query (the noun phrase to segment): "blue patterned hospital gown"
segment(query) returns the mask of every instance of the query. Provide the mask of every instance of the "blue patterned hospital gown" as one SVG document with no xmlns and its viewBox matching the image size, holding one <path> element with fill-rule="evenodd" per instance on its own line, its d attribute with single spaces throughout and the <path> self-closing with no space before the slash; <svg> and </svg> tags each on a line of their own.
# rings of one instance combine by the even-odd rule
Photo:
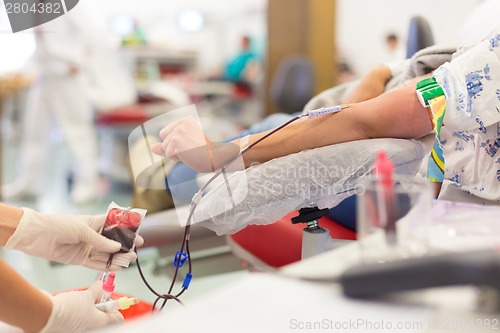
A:
<svg viewBox="0 0 500 333">
<path fill-rule="evenodd" d="M 486 203 L 500 203 L 500 26 L 498 26 L 490 37 L 456 57 L 451 62 L 443 64 L 435 71 L 434 76 L 444 89 L 447 103 L 447 108 L 443 123 L 443 127 L 439 139 L 444 153 L 445 165 L 442 195 L 449 193 L 467 193 L 479 198 Z"/>
</svg>

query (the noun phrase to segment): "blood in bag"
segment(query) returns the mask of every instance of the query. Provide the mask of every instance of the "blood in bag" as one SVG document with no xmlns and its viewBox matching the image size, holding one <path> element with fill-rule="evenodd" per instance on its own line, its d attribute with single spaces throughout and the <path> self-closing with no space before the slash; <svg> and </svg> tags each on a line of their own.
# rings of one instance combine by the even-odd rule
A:
<svg viewBox="0 0 500 333">
<path fill-rule="evenodd" d="M 142 217 L 139 213 L 131 211 L 128 209 L 112 208 L 107 214 L 105 223 L 102 231 L 102 235 L 108 238 L 119 242 L 121 245 L 120 253 L 126 253 L 133 249 L 135 240 L 142 218 Z"/>
</svg>

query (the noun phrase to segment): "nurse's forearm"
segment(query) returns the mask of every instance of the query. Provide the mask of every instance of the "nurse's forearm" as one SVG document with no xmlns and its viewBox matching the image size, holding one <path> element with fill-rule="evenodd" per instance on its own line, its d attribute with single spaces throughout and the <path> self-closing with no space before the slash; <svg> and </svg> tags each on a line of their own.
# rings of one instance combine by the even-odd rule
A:
<svg viewBox="0 0 500 333">
<path fill-rule="evenodd" d="M 52 302 L 48 297 L 26 281 L 0 258 L 0 321 L 23 329 L 25 333 L 35 332 L 39 332 L 46 324 L 52 310 Z"/>
<path fill-rule="evenodd" d="M 351 105 L 351 107 L 336 114 L 305 120 L 300 120 L 286 127 L 255 146 L 244 155 L 245 165 L 249 166 L 253 163 L 262 163 L 274 158 L 283 156 L 304 150 L 344 142 L 364 139 L 389 137 L 396 138 L 419 138 L 429 133 L 432 129 L 432 124 L 427 110 L 419 103 L 415 91 L 415 85 L 405 87 L 392 90 L 373 99 L 363 102 Z M 260 133 L 249 138 L 250 145 L 266 133 Z"/>
<path fill-rule="evenodd" d="M 6 242 L 12 235 L 15 231 L 23 214 L 23 210 L 19 208 L 7 205 L 0 203 L 0 246 L 5 246 Z"/>
</svg>

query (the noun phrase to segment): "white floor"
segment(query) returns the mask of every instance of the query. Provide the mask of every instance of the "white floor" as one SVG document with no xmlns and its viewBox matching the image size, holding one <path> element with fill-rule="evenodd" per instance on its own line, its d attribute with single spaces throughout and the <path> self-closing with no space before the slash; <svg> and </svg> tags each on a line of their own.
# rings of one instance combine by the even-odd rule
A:
<svg viewBox="0 0 500 333">
<path fill-rule="evenodd" d="M 125 184 L 116 184 L 108 179 L 102 178 L 101 187 L 102 196 L 98 202 L 84 206 L 74 206 L 69 199 L 66 177 L 69 156 L 61 144 L 56 144 L 54 151 L 54 156 L 49 157 L 50 165 L 47 178 L 48 182 L 47 191 L 37 200 L 21 202 L 2 200 L 6 203 L 18 206 L 26 206 L 43 212 L 71 214 L 104 214 L 109 203 L 113 201 L 123 206 L 130 206 L 131 188 Z M 94 281 L 97 272 L 81 267 L 55 264 L 42 259 L 30 257 L 16 251 L 8 251 L 0 248 L 0 255 L 16 270 L 34 285 L 49 292 L 54 292 L 87 286 Z M 197 263 L 193 263 L 193 278 L 189 290 L 182 295 L 181 299 L 186 303 L 200 295 L 217 287 L 221 287 L 227 282 L 248 274 L 245 270 L 241 269 L 230 273 L 218 274 L 211 271 L 209 275 L 201 274 L 198 278 L 196 271 Z M 145 301 L 153 302 L 156 297 L 146 288 L 139 275 L 136 265 L 132 264 L 129 268 L 123 269 L 117 273 L 116 286 L 117 292 L 138 297 Z M 161 293 L 167 293 L 172 278 L 164 272 L 153 274 L 154 263 L 159 257 L 158 251 L 154 249 L 146 249 L 139 252 L 140 257 L 144 272 L 150 284 Z M 4 137 L 3 152 L 3 183 L 11 182 L 15 176 L 19 154 L 17 140 Z"/>
</svg>

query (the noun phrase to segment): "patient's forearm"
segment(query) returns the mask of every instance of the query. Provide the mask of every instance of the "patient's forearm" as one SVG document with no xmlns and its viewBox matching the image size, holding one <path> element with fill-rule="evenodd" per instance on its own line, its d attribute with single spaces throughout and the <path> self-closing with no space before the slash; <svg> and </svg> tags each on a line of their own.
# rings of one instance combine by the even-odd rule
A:
<svg viewBox="0 0 500 333">
<path fill-rule="evenodd" d="M 283 156 L 304 150 L 344 142 L 372 138 L 392 137 L 397 138 L 419 138 L 432 131 L 432 124 L 427 110 L 419 103 L 415 91 L 415 85 L 395 89 L 383 94 L 376 98 L 356 104 L 336 114 L 305 120 L 300 120 L 286 127 L 255 146 L 244 155 L 245 165 L 249 166 L 253 163 L 262 163 L 274 158 Z M 249 143 L 254 142 L 266 133 L 250 136 Z"/>
</svg>

